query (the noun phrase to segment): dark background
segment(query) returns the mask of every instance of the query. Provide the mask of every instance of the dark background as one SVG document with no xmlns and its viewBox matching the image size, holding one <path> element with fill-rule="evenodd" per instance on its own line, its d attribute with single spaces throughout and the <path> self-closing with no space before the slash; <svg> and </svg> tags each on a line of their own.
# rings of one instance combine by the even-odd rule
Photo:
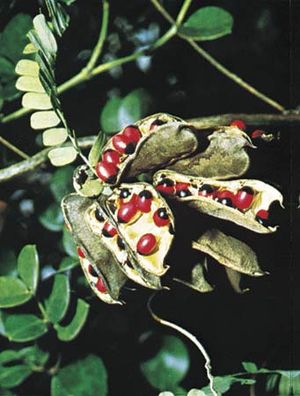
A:
<svg viewBox="0 0 300 396">
<path fill-rule="evenodd" d="M 280 132 L 281 139 L 270 144 L 261 143 L 258 150 L 252 154 L 252 166 L 246 177 L 259 178 L 279 187 L 285 198 L 285 211 L 280 214 L 280 230 L 272 235 L 253 234 L 230 224 L 217 223 L 221 228 L 247 242 L 256 251 L 262 268 L 270 272 L 270 276 L 258 279 L 245 279 L 245 284 L 252 289 L 248 294 L 238 295 L 231 290 L 216 269 L 219 281 L 217 291 L 208 295 L 200 295 L 176 284 L 171 292 L 158 294 L 152 306 L 159 315 L 188 329 L 202 340 L 211 356 L 214 373 L 219 375 L 241 371 L 241 361 L 252 361 L 271 369 L 299 369 L 299 296 L 296 275 L 298 264 L 296 249 L 300 241 L 299 216 L 296 212 L 299 190 L 299 127 L 282 124 L 264 127 L 272 133 Z M 111 89 L 117 89 L 122 96 L 136 88 L 144 87 L 153 97 L 153 112 L 167 112 L 186 118 L 214 114 L 246 112 L 253 113 L 277 112 L 222 75 L 198 55 L 184 42 L 176 38 L 154 53 L 151 67 L 146 73 L 138 69 L 135 63 L 124 65 L 120 78 L 114 78 L 107 73 L 64 94 L 62 100 L 68 120 L 81 136 L 95 134 L 99 129 L 99 115 Z M 207 5 L 221 6 L 231 12 L 235 20 L 233 33 L 219 40 L 203 43 L 203 47 L 235 73 L 289 109 L 297 108 L 299 101 L 299 38 L 300 2 L 270 0 L 252 1 L 222 0 L 216 1 L 194 1 L 191 10 Z M 91 311 L 88 323 L 77 340 L 69 344 L 57 345 L 54 336 L 51 342 L 51 350 L 63 353 L 63 363 L 88 353 L 95 353 L 102 357 L 108 370 L 111 395 L 156 395 L 139 373 L 139 362 L 157 346 L 154 337 L 151 345 L 142 348 L 138 341 L 142 334 L 150 330 L 158 334 L 168 334 L 172 332 L 153 323 L 146 308 L 149 291 L 139 289 L 135 292 L 126 292 L 127 304 L 123 307 L 106 306 L 95 299 L 91 300 Z M 62 40 L 56 74 L 59 82 L 64 81 L 80 70 L 85 63 L 77 57 L 79 52 L 91 48 L 98 34 L 100 8 L 98 0 L 78 0 L 71 8 L 71 25 Z M 13 204 L 1 238 L 1 245 L 12 247 L 17 251 L 26 243 L 36 243 L 45 263 L 56 259 L 57 235 L 46 231 L 38 222 L 35 214 L 25 219 Z M 117 56 L 129 54 L 135 47 L 114 23 L 115 17 L 122 16 L 137 30 L 148 27 L 150 23 L 157 23 L 163 33 L 169 26 L 147 1 L 139 0 L 123 1 L 111 1 L 110 31 L 118 32 L 122 45 Z M 10 182 L 0 188 L 1 199 L 8 201 L 15 190 L 26 189 L 26 197 L 34 200 L 37 213 L 50 204 L 46 186 L 37 178 L 32 182 L 28 178 Z M 6 126 L 1 133 L 29 153 L 35 153 L 40 149 L 25 117 Z M 191 369 L 183 385 L 186 389 L 204 386 L 206 382 L 202 358 L 192 345 L 187 343 L 191 356 Z M 18 1 L 2 10 L 1 21 L 3 25 L 16 13 L 23 12 L 35 15 L 39 7 L 37 0 Z M 47 379 L 37 375 L 36 381 L 29 380 L 20 391 L 20 395 L 47 395 Z M 174 16 L 181 1 L 170 0 L 163 3 Z M 2 148 L 2 162 L 17 160 Z M 18 102 L 5 108 L 6 114 L 20 106 Z M 41 175 L 54 171 L 50 166 L 43 169 Z M 181 265 L 188 265 L 184 257 L 180 257 Z M 85 296 L 88 292 L 81 290 L 75 291 Z M 199 221 L 211 221 L 198 216 Z M 258 390 L 257 395 L 263 396 L 263 391 Z M 190 227 L 188 220 L 185 226 Z"/>
</svg>

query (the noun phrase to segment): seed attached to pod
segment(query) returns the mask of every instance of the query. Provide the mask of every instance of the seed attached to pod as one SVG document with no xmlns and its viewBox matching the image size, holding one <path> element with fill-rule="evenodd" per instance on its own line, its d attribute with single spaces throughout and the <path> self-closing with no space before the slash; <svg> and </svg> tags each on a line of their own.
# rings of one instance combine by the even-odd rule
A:
<svg viewBox="0 0 300 396">
<path fill-rule="evenodd" d="M 160 126 L 166 123 L 166 121 L 163 121 L 159 119 L 156 120 L 151 123 L 151 124 L 149 129 L 152 130 L 158 126 Z"/>
<path fill-rule="evenodd" d="M 136 215 L 138 210 L 136 206 L 134 201 L 130 200 L 129 202 L 125 203 L 122 204 L 117 213 L 117 217 L 119 222 L 122 223 L 127 223 Z"/>
<path fill-rule="evenodd" d="M 139 240 L 137 244 L 137 252 L 142 255 L 150 255 L 155 249 L 157 245 L 156 237 L 152 234 L 150 233 L 146 233 L 148 234 L 144 234 Z"/>
<path fill-rule="evenodd" d="M 234 207 L 234 199 L 235 197 L 233 193 L 227 190 L 222 190 L 224 191 L 219 192 L 216 197 L 216 201 L 222 204 L 230 207 Z"/>
<path fill-rule="evenodd" d="M 268 226 L 269 224 L 269 212 L 266 210 L 262 210 L 264 209 L 257 211 L 256 218 L 255 218 L 261 225 L 265 226 Z"/>
<path fill-rule="evenodd" d="M 102 278 L 100 277 L 99 276 L 96 284 L 96 286 L 97 290 L 101 293 L 106 293 L 107 291 L 107 289 Z"/>
<path fill-rule="evenodd" d="M 208 184 L 204 184 L 199 188 L 198 193 L 198 195 L 208 197 L 214 198 L 216 194 L 216 188 Z"/>
<path fill-rule="evenodd" d="M 112 139 L 112 144 L 117 151 L 121 154 L 124 154 L 127 146 L 130 142 L 129 139 L 125 136 L 121 134 L 116 134 L 118 135 L 114 135 Z"/>
<path fill-rule="evenodd" d="M 85 258 L 85 255 L 83 251 L 80 247 L 77 247 L 77 253 L 80 258 Z"/>
<path fill-rule="evenodd" d="M 114 150 L 110 149 L 108 150 L 106 150 L 102 155 L 102 161 L 108 163 L 116 165 L 119 164 L 120 160 L 120 156 L 118 152 Z"/>
<path fill-rule="evenodd" d="M 119 235 L 117 238 L 117 244 L 120 249 L 123 250 L 125 249 L 125 244 L 123 240 Z"/>
<path fill-rule="evenodd" d="M 237 208 L 241 210 L 245 210 L 249 208 L 253 201 L 254 196 L 254 192 L 252 188 L 250 187 L 245 186 L 237 192 L 234 199 L 234 203 Z"/>
<path fill-rule="evenodd" d="M 175 191 L 174 183 L 171 179 L 167 178 L 163 178 L 156 187 L 156 190 L 164 194 L 168 194 L 166 195 L 173 194 Z"/>
<path fill-rule="evenodd" d="M 110 163 L 102 161 L 101 161 L 97 163 L 96 168 L 96 173 L 97 175 L 102 181 L 110 183 L 114 183 L 116 179 L 116 176 L 118 172 L 118 169 L 115 164 Z"/>
<path fill-rule="evenodd" d="M 256 129 L 258 130 L 254 130 L 251 134 L 251 138 L 253 139 L 256 139 L 262 137 L 265 133 L 264 131 L 260 130 Z"/>
<path fill-rule="evenodd" d="M 140 140 L 141 136 L 141 134 L 138 127 L 134 126 L 129 126 L 125 128 L 122 134 L 122 136 L 125 136 L 131 143 L 133 142 L 137 142 Z"/>
<path fill-rule="evenodd" d="M 153 220 L 156 226 L 161 227 L 168 225 L 170 222 L 169 216 L 167 210 L 164 208 L 159 208 L 154 214 L 153 216 Z"/>
<path fill-rule="evenodd" d="M 120 190 L 120 197 L 121 199 L 125 199 L 129 197 L 130 196 L 130 192 L 129 189 L 125 188 L 124 188 Z"/>
<path fill-rule="evenodd" d="M 135 150 L 136 146 L 136 142 L 130 142 L 132 143 L 128 143 L 125 150 L 125 154 L 133 154 Z"/>
<path fill-rule="evenodd" d="M 98 207 L 95 211 L 95 217 L 99 222 L 103 222 L 105 220 L 102 213 L 99 209 Z"/>
<path fill-rule="evenodd" d="M 244 121 L 242 120 L 233 120 L 230 124 L 230 126 L 235 126 L 242 130 L 245 130 L 246 129 L 246 125 Z"/>
<path fill-rule="evenodd" d="M 151 192 L 147 190 L 144 190 L 140 192 L 136 199 L 136 205 L 138 209 L 142 212 L 147 213 L 151 211 L 152 197 L 153 197 Z"/>
<path fill-rule="evenodd" d="M 102 234 L 106 237 L 112 237 L 116 235 L 117 233 L 117 231 L 115 227 L 110 223 L 106 221 L 104 224 L 102 231 Z"/>
<path fill-rule="evenodd" d="M 175 184 L 175 188 L 176 194 L 178 197 L 183 198 L 191 195 L 191 192 L 189 190 L 189 186 L 191 186 L 187 183 L 181 183 L 179 182 Z"/>
<path fill-rule="evenodd" d="M 88 266 L 88 271 L 90 274 L 91 275 L 94 277 L 98 277 L 98 273 L 97 273 L 94 268 L 90 263 Z"/>
</svg>

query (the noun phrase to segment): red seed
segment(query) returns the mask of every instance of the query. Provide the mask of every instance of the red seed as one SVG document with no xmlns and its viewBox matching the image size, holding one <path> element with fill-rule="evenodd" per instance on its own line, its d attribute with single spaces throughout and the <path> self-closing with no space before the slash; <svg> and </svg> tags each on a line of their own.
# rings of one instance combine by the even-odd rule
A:
<svg viewBox="0 0 300 396">
<path fill-rule="evenodd" d="M 160 208 L 154 213 L 153 218 L 153 220 L 156 225 L 156 226 L 161 227 L 168 225 L 170 222 L 168 214 L 166 209 L 164 208 Z"/>
<path fill-rule="evenodd" d="M 151 192 L 147 190 L 143 190 L 145 191 L 140 192 L 135 201 L 137 207 L 141 212 L 146 213 L 151 212 L 152 198 L 153 197 Z"/>
<path fill-rule="evenodd" d="M 252 203 L 253 201 L 254 195 L 254 191 L 249 187 L 245 187 L 240 190 L 239 190 L 235 196 L 234 201 L 235 206 L 239 209 L 242 210 L 248 209 Z"/>
<path fill-rule="evenodd" d="M 159 182 L 159 183 L 156 187 L 155 186 L 156 190 L 164 194 L 170 195 L 175 193 L 175 188 L 174 183 L 171 179 L 165 178 Z"/>
<path fill-rule="evenodd" d="M 110 223 L 106 221 L 104 224 L 102 231 L 102 234 L 107 237 L 112 237 L 116 235 L 117 233 L 117 231 L 115 227 Z"/>
<path fill-rule="evenodd" d="M 179 182 L 175 184 L 175 188 L 176 192 L 181 191 L 183 191 L 188 190 L 188 189 L 190 185 L 189 183 L 183 183 Z"/>
<path fill-rule="evenodd" d="M 101 293 L 106 293 L 107 291 L 107 289 L 102 278 L 100 276 L 97 281 L 96 286 L 97 290 Z"/>
<path fill-rule="evenodd" d="M 266 210 L 262 210 L 264 209 L 260 210 L 259 210 L 256 215 L 256 217 L 260 218 L 264 220 L 267 220 L 269 217 L 269 212 Z"/>
<path fill-rule="evenodd" d="M 230 207 L 234 207 L 234 203 L 235 195 L 231 192 L 227 190 L 225 190 L 218 192 L 216 195 L 216 200 L 221 203 L 225 205 Z"/>
<path fill-rule="evenodd" d="M 214 198 L 217 192 L 217 189 L 214 187 L 208 184 L 203 184 L 199 189 L 198 191 L 198 195 L 206 197 Z"/>
<path fill-rule="evenodd" d="M 118 152 L 114 150 L 108 149 L 110 150 L 105 151 L 102 155 L 102 161 L 105 162 L 116 165 L 119 164 L 120 160 L 120 156 Z"/>
<path fill-rule="evenodd" d="M 117 213 L 117 217 L 119 222 L 123 223 L 127 223 L 136 215 L 138 210 L 135 204 L 135 201 L 130 200 L 129 202 L 125 203 L 122 204 Z"/>
<path fill-rule="evenodd" d="M 88 266 L 88 270 L 89 274 L 93 276 L 94 277 L 98 277 L 98 273 L 97 273 L 94 268 L 90 263 Z"/>
<path fill-rule="evenodd" d="M 230 126 L 235 126 L 242 130 L 245 130 L 246 129 L 246 125 L 244 121 L 242 120 L 233 120 L 230 124 Z"/>
<path fill-rule="evenodd" d="M 121 134 L 116 134 L 118 135 L 114 135 L 112 139 L 112 143 L 114 147 L 120 154 L 124 154 L 126 150 L 127 145 L 130 143 L 129 139 L 125 136 Z"/>
<path fill-rule="evenodd" d="M 96 167 L 96 171 L 97 175 L 101 180 L 106 182 L 113 183 L 115 180 L 115 176 L 116 176 L 118 172 L 118 168 L 114 164 L 102 161 L 101 161 L 97 163 Z"/>
<path fill-rule="evenodd" d="M 259 138 L 266 133 L 263 132 L 265 131 L 259 130 L 258 129 L 254 131 L 251 133 L 251 138 L 255 139 L 258 138 Z"/>
<path fill-rule="evenodd" d="M 127 126 L 123 131 L 122 136 L 125 136 L 129 141 L 130 142 L 137 142 L 140 140 L 141 136 L 141 134 L 138 127 L 134 126 Z"/>
<path fill-rule="evenodd" d="M 80 258 L 85 258 L 85 255 L 83 251 L 80 247 L 77 247 L 77 253 Z"/>
<path fill-rule="evenodd" d="M 139 240 L 137 244 L 137 252 L 142 255 L 150 255 L 155 249 L 157 245 L 157 243 L 156 239 L 154 235 L 150 233 L 146 233 L 148 234 L 144 234 Z"/>
</svg>

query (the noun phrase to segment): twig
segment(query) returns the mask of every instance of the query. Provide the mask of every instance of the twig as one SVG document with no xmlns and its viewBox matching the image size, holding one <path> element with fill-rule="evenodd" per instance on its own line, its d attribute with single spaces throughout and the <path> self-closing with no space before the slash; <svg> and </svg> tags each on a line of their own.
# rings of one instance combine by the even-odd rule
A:
<svg viewBox="0 0 300 396">
<path fill-rule="evenodd" d="M 49 151 L 54 148 L 50 147 L 39 152 L 30 158 L 0 170 L 0 184 L 10 180 L 23 175 L 28 172 L 36 170 L 38 168 L 48 160 L 48 155 Z M 79 145 L 82 149 L 91 147 L 97 137 L 93 136 L 79 139 Z M 69 143 L 63 146 L 70 146 L 70 143 Z"/>
<path fill-rule="evenodd" d="M 180 25 L 184 19 L 187 12 L 192 2 L 192 0 L 185 0 L 177 16 L 176 21 L 176 25 Z"/>
<path fill-rule="evenodd" d="M 274 108 L 282 112 L 286 110 L 284 106 L 272 99 L 267 96 L 242 79 L 223 65 L 206 51 L 201 47 L 192 39 L 184 35 L 177 31 L 177 36 L 189 43 L 195 51 L 199 54 L 214 67 L 223 74 L 249 92 Z M 186 1 L 179 12 L 176 22 L 167 11 L 161 4 L 158 0 L 150 0 L 154 6 L 169 23 L 179 25 L 178 19 L 181 23 L 184 18 L 186 10 L 185 6 L 188 6 L 189 1 L 187 0 Z"/>
<path fill-rule="evenodd" d="M 157 292 L 155 292 L 149 299 L 147 305 L 149 311 L 153 319 L 164 326 L 170 327 L 183 335 L 187 338 L 194 344 L 204 357 L 205 361 L 205 367 L 207 375 L 209 382 L 209 386 L 211 391 L 214 396 L 218 396 L 218 395 L 214 388 L 214 379 L 212 373 L 211 363 L 210 358 L 204 347 L 196 337 L 188 331 L 180 326 L 168 321 L 161 318 L 153 312 L 151 307 L 151 303 L 153 299 Z"/>
<path fill-rule="evenodd" d="M 109 3 L 107 0 L 103 0 L 102 3 L 102 19 L 101 28 L 98 40 L 96 45 L 93 51 L 89 61 L 86 67 L 86 70 L 88 74 L 93 69 L 97 62 L 102 52 L 103 47 L 107 34 L 108 27 L 109 13 Z"/>
<path fill-rule="evenodd" d="M 194 118 L 187 121 L 195 126 L 195 128 L 200 129 L 211 128 L 222 125 L 228 125 L 233 119 L 242 119 L 249 125 L 272 125 L 272 126 L 284 124 L 300 124 L 300 115 L 291 113 L 287 114 L 232 114 L 215 115 L 211 116 Z M 52 148 L 47 148 L 36 154 L 30 158 L 0 170 L 0 183 L 8 181 L 16 177 L 21 176 L 29 171 L 33 171 L 39 167 L 48 160 L 47 154 Z M 96 138 L 95 136 L 86 137 L 78 139 L 79 147 L 82 149 L 90 148 L 93 144 Z"/>
<path fill-rule="evenodd" d="M 1 144 L 21 157 L 25 159 L 29 159 L 31 157 L 28 155 L 17 147 L 4 138 L 2 137 L 0 137 L 0 144 Z"/>
</svg>

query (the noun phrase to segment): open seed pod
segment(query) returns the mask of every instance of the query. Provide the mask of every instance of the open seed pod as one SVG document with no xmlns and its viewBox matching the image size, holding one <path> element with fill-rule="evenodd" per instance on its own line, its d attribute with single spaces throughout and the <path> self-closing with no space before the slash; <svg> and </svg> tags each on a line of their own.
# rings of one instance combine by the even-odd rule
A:
<svg viewBox="0 0 300 396">
<path fill-rule="evenodd" d="M 199 153 L 177 161 L 167 168 L 182 173 L 194 176 L 198 176 L 222 180 L 242 176 L 248 170 L 250 162 L 249 157 L 245 149 L 247 147 L 255 147 L 252 143 L 248 135 L 240 129 L 235 126 L 220 127 L 208 136 L 209 144 L 205 150 Z M 200 129 L 198 134 L 204 133 Z M 179 140 L 178 144 L 182 144 Z"/>
<path fill-rule="evenodd" d="M 94 198 L 100 195 L 103 189 L 103 183 L 99 179 L 87 165 L 81 165 L 75 169 L 73 177 L 73 185 L 75 190 L 78 194 L 82 196 Z"/>
<path fill-rule="evenodd" d="M 152 186 L 146 183 L 136 183 L 134 184 L 121 184 L 119 188 L 115 188 L 105 203 L 111 218 L 117 223 L 119 234 L 128 246 L 135 257 L 140 267 L 146 272 L 159 277 L 165 274 L 168 268 L 163 262 L 171 246 L 174 235 L 174 220 L 172 212 L 166 202 Z"/>
<path fill-rule="evenodd" d="M 86 212 L 93 202 L 91 199 L 85 198 L 74 193 L 66 196 L 62 201 L 62 208 L 66 224 L 70 230 L 75 241 L 78 247 L 78 254 L 83 271 L 90 286 L 97 296 L 103 301 L 107 303 L 122 303 L 119 299 L 120 290 L 125 283 L 127 278 L 120 269 L 109 249 L 105 246 L 100 238 L 91 231 L 89 225 L 83 220 Z"/>
<path fill-rule="evenodd" d="M 258 180 L 253 180 L 243 179 L 231 181 L 220 181 L 205 178 L 188 176 L 171 171 L 164 170 L 157 172 L 154 176 L 153 183 L 157 190 L 169 197 L 177 200 L 183 202 L 203 213 L 219 218 L 233 222 L 243 227 L 259 233 L 268 233 L 276 231 L 277 227 L 272 225 L 272 220 L 269 212 L 271 204 L 277 201 L 282 207 L 283 198 L 282 194 L 275 188 L 265 183 Z"/>
<path fill-rule="evenodd" d="M 148 117 L 124 128 L 117 134 L 112 137 L 103 148 L 101 161 L 96 164 L 96 171 L 100 180 L 112 185 L 118 184 L 124 172 L 129 176 L 135 176 L 145 171 L 160 168 L 190 154 L 196 150 L 198 142 L 192 127 L 184 121 L 176 117 L 164 113 L 160 113 Z"/>
<path fill-rule="evenodd" d="M 140 266 L 136 256 L 129 246 L 124 238 L 120 233 L 118 229 L 118 224 L 108 214 L 104 207 L 104 204 L 94 200 L 93 204 L 86 210 L 84 220 L 89 226 L 91 231 L 99 238 L 100 238 L 103 244 L 111 253 L 114 257 L 120 269 L 128 278 L 145 287 L 155 289 L 161 289 L 160 277 L 149 273 Z"/>
</svg>

